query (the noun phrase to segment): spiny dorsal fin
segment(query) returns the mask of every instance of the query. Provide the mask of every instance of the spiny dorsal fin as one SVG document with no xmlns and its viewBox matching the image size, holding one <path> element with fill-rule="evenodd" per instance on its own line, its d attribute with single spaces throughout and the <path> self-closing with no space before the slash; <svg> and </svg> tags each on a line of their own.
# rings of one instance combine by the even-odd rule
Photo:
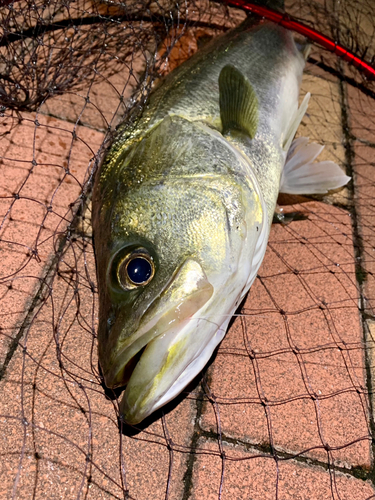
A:
<svg viewBox="0 0 375 500">
<path fill-rule="evenodd" d="M 240 131 L 248 135 L 252 138 L 254 137 L 258 126 L 258 100 L 254 90 L 250 83 L 244 75 L 232 65 L 226 65 L 221 71 L 219 78 L 219 94 L 220 112 L 223 129 L 223 135 L 233 130 Z"/>
</svg>

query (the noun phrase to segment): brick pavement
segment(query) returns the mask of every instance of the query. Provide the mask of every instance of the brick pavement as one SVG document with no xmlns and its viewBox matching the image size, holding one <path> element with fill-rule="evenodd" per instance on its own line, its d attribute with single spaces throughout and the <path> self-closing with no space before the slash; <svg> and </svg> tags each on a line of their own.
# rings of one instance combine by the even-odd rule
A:
<svg viewBox="0 0 375 500">
<path fill-rule="evenodd" d="M 43 110 L 61 118 L 24 113 L 22 122 L 4 116 L 1 127 L 7 133 L 1 140 L 1 211 L 4 222 L 1 228 L 1 316 L 0 361 L 2 368 L 0 414 L 2 460 L 0 498 L 97 499 L 123 498 L 146 499 L 328 499 L 363 500 L 374 497 L 369 389 L 372 385 L 374 323 L 368 318 L 373 312 L 374 289 L 373 276 L 374 253 L 373 208 L 374 191 L 373 102 L 350 88 L 348 102 L 343 99 L 342 88 L 333 77 L 307 71 L 302 88 L 313 92 L 313 101 L 298 133 L 326 143 L 325 158 L 347 162 L 343 145 L 348 137 L 342 127 L 342 105 L 350 116 L 350 133 L 357 138 L 351 143 L 355 185 L 354 211 L 350 211 L 353 193 L 348 188 L 322 201 L 285 197 L 287 211 L 302 210 L 309 219 L 273 227 L 267 252 L 258 278 L 207 370 L 180 397 L 135 430 L 124 425 L 120 434 L 117 418 L 117 399 L 106 398 L 98 375 L 95 336 L 97 313 L 94 259 L 91 245 L 88 208 L 67 241 L 63 239 L 93 155 L 98 150 L 104 134 L 86 126 L 73 126 L 85 100 L 61 98 L 49 102 Z M 107 120 L 116 112 L 116 98 L 106 99 L 106 87 L 97 87 L 95 97 Z M 102 118 L 91 106 L 83 122 L 102 130 Z M 361 315 L 361 299 L 368 316 Z M 366 352 L 362 341 L 366 333 Z"/>
</svg>

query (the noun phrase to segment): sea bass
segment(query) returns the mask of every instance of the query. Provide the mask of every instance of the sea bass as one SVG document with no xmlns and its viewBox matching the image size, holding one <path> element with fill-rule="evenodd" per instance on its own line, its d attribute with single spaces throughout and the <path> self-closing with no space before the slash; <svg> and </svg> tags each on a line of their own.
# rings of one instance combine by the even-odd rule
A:
<svg viewBox="0 0 375 500">
<path fill-rule="evenodd" d="M 236 29 L 216 39 L 167 76 L 152 94 L 136 126 L 131 129 L 122 128 L 108 151 L 96 176 L 93 194 L 93 231 L 99 293 L 99 315 L 98 338 L 99 360 L 106 386 L 111 388 L 126 387 L 120 405 L 121 414 L 127 423 L 136 424 L 178 395 L 203 368 L 224 336 L 230 319 L 254 280 L 265 253 L 279 191 L 297 194 L 323 193 L 344 185 L 349 179 L 334 162 L 312 163 L 322 148 L 302 138 L 292 142 L 299 124 L 306 111 L 309 94 L 298 109 L 299 89 L 305 62 L 306 50 L 297 46 L 290 32 L 271 22 L 247 20 Z"/>
</svg>

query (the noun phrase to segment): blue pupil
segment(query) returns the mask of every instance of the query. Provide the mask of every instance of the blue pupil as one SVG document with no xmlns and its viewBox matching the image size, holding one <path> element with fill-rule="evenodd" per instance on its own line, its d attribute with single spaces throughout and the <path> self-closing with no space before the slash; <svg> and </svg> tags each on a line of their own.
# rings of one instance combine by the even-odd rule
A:
<svg viewBox="0 0 375 500">
<path fill-rule="evenodd" d="M 141 257 L 136 257 L 129 262 L 127 266 L 127 270 L 128 276 L 131 281 L 136 284 L 142 284 L 148 281 L 152 273 L 152 267 L 150 263 L 145 259 Z"/>
</svg>

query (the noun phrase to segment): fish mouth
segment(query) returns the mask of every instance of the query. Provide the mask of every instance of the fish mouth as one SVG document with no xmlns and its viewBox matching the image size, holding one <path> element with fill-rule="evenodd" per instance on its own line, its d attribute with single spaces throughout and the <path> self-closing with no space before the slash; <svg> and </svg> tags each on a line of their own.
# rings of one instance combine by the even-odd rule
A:
<svg viewBox="0 0 375 500">
<path fill-rule="evenodd" d="M 123 342 L 111 365 L 109 371 L 104 374 L 105 383 L 109 388 L 126 387 L 120 407 L 124 420 L 131 424 L 138 423 L 160 406 L 166 402 L 156 406 L 186 367 L 191 361 L 194 352 L 186 345 L 189 338 L 195 329 L 194 315 L 204 307 L 213 295 L 214 288 L 209 282 L 200 264 L 195 259 L 187 259 L 180 268 L 162 292 L 152 303 L 145 313 L 137 330 Z"/>
</svg>

